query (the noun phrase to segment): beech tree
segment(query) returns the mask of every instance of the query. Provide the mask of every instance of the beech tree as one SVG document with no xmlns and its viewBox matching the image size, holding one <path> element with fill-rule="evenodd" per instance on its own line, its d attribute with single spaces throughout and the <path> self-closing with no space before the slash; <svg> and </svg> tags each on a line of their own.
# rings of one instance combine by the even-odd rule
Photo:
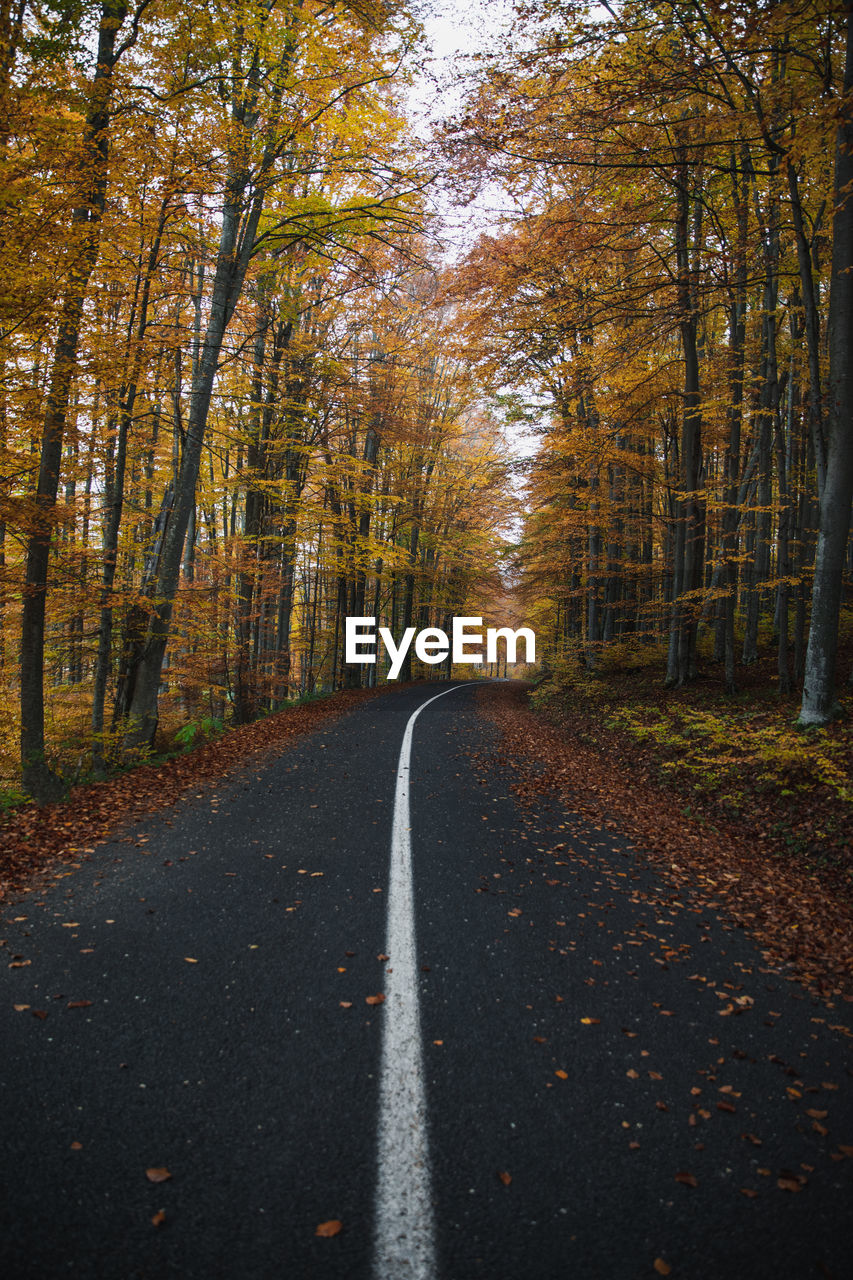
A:
<svg viewBox="0 0 853 1280">
<path fill-rule="evenodd" d="M 95 68 L 85 94 L 85 120 L 77 151 L 76 200 L 70 214 L 70 252 L 54 347 L 42 425 L 39 470 L 30 522 L 21 631 L 21 756 L 24 787 L 40 800 L 55 797 L 61 784 L 45 760 L 44 715 L 44 647 L 47 576 L 65 430 L 78 353 L 87 288 L 98 257 L 101 224 L 107 193 L 111 106 L 114 70 L 119 60 L 137 40 L 140 19 L 151 0 L 144 0 L 131 15 L 124 38 L 121 34 L 130 11 L 126 0 L 102 0 L 99 12 Z"/>
<path fill-rule="evenodd" d="M 846 40 L 843 98 L 839 107 L 835 154 L 830 293 L 828 324 L 829 346 L 829 374 L 826 416 L 826 475 L 820 500 L 820 523 L 815 566 L 813 601 L 800 720 L 805 725 L 826 723 L 836 711 L 835 677 L 838 625 L 853 498 L 853 389 L 851 385 L 851 350 L 853 346 L 853 13 L 848 6 L 846 21 Z"/>
</svg>

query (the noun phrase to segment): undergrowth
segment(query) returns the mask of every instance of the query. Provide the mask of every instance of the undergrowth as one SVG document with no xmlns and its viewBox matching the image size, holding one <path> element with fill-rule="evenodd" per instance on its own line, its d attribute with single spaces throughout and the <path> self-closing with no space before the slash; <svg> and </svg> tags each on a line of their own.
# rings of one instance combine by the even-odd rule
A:
<svg viewBox="0 0 853 1280">
<path fill-rule="evenodd" d="M 805 857 L 811 864 L 844 866 L 853 874 L 853 730 L 847 716 L 824 728 L 804 731 L 797 726 L 798 697 L 780 698 L 776 691 L 772 658 L 743 672 L 741 692 L 733 696 L 724 693 L 720 671 L 706 661 L 704 675 L 681 690 L 664 689 L 665 654 L 658 648 L 625 645 L 605 653 L 593 672 L 573 655 L 559 660 L 530 696 L 531 706 L 551 719 L 574 723 L 574 732 L 598 746 L 620 751 L 628 764 L 632 757 L 697 818 L 700 814 L 749 824 L 759 838 L 771 841 L 780 853 Z"/>
</svg>

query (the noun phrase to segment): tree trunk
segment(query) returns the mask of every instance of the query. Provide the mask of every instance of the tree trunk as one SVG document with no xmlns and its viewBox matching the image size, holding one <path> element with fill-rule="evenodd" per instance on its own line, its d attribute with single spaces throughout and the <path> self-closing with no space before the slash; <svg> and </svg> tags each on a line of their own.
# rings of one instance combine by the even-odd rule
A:
<svg viewBox="0 0 853 1280">
<path fill-rule="evenodd" d="M 123 509 L 127 446 L 144 358 L 143 342 L 147 328 L 151 286 L 158 261 L 168 207 L 168 196 L 161 203 L 156 233 L 150 249 L 141 295 L 136 333 L 136 350 L 133 356 L 126 387 L 122 391 L 115 465 L 104 538 L 102 583 L 100 597 L 100 621 L 92 703 L 91 724 L 93 739 L 93 762 L 96 772 L 102 772 L 105 764 L 103 736 L 105 695 L 111 663 L 113 623 L 113 608 L 111 600 L 117 564 L 119 534 Z"/>
<path fill-rule="evenodd" d="M 187 430 L 173 508 L 165 535 L 156 594 L 159 600 L 149 623 L 144 649 L 136 676 L 125 741 L 130 747 L 152 744 L 158 721 L 157 704 L 161 668 L 167 645 L 172 613 L 179 580 L 184 542 L 194 504 L 202 449 L 218 362 L 224 336 L 241 291 L 262 209 L 263 192 L 255 192 L 245 216 L 241 218 L 242 198 L 250 180 L 246 171 L 232 175 L 224 207 L 215 276 L 212 291 L 209 322 L 200 353 L 198 371 L 193 384 Z"/>
<path fill-rule="evenodd" d="M 701 586 L 704 557 L 704 502 L 700 493 L 702 466 L 702 423 L 700 395 L 698 318 L 690 240 L 691 236 L 689 170 L 685 156 L 679 153 L 678 213 L 675 229 L 681 340 L 684 363 L 684 385 L 681 430 L 681 458 L 680 493 L 677 505 L 678 524 L 676 542 L 675 591 L 671 625 L 666 684 L 680 686 L 695 676 L 698 607 L 695 594 Z M 700 222 L 698 214 L 694 212 L 691 235 L 698 253 Z"/>
<path fill-rule="evenodd" d="M 833 231 L 829 317 L 829 382 L 826 419 L 827 455 L 826 479 L 820 502 L 820 518 L 812 601 L 812 614 L 807 653 L 800 723 L 805 726 L 826 724 L 837 711 L 835 684 L 839 615 L 842 596 L 844 564 L 853 498 L 853 370 L 850 358 L 853 341 L 853 149 L 853 9 L 847 14 L 844 111 L 837 130 L 834 182 L 835 208 Z"/>
<path fill-rule="evenodd" d="M 110 109 L 113 70 L 122 49 L 116 50 L 117 37 L 127 11 L 126 0 L 102 0 L 96 69 L 91 86 L 82 143 L 83 202 L 73 209 L 71 222 L 74 233 L 80 235 L 80 250 L 69 274 L 69 282 L 61 308 L 42 432 L 41 451 L 32 528 L 28 541 L 21 636 L 21 761 L 23 786 L 39 804 L 58 797 L 62 790 L 61 781 L 45 760 L 44 711 L 44 650 L 46 598 L 50 549 L 67 415 L 76 369 L 85 298 L 99 250 L 101 221 L 105 204 L 108 174 Z"/>
</svg>

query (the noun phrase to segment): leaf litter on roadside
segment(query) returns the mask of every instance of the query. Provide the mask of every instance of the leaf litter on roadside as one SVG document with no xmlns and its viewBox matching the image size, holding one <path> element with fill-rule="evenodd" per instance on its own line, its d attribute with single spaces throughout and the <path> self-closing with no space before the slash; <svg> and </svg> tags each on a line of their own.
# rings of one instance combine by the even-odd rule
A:
<svg viewBox="0 0 853 1280">
<path fill-rule="evenodd" d="M 211 742 L 171 760 L 142 765 L 107 781 L 74 785 L 67 800 L 39 807 L 29 804 L 13 810 L 0 820 L 0 900 L 31 891 L 47 878 L 61 878 L 91 859 L 97 843 L 109 837 L 115 829 L 182 800 L 189 789 L 202 796 L 201 788 L 219 781 L 236 767 L 265 752 L 281 751 L 323 724 L 345 714 L 360 703 L 383 693 L 382 688 L 340 691 L 326 700 L 293 707 L 232 730 Z M 127 842 L 142 848 L 147 837 L 126 837 Z"/>
</svg>

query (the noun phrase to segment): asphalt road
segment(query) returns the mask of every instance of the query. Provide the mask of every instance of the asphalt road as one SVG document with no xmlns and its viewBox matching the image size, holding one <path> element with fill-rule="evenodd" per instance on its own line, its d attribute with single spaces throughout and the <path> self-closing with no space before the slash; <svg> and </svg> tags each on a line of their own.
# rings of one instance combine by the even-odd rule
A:
<svg viewBox="0 0 853 1280">
<path fill-rule="evenodd" d="M 2 1176 L 0 1273 L 9 1280 L 96 1277 L 111 1280 L 314 1278 L 397 1280 L 377 1253 L 378 1185 L 405 1178 L 414 1127 L 391 1110 L 381 1042 L 396 1005 L 366 1002 L 408 980 L 386 955 L 392 822 L 400 749 L 408 718 L 440 688 L 401 688 L 364 704 L 291 749 L 116 836 L 52 889 L 7 911 L 0 974 Z M 405 1041 L 423 1068 L 419 1176 L 426 1190 L 428 1250 L 397 1268 L 400 1280 L 630 1280 L 664 1274 L 696 1280 L 799 1280 L 853 1275 L 853 1119 L 849 1006 L 826 1007 L 783 977 L 763 971 L 761 956 L 740 931 L 672 896 L 628 841 L 572 819 L 553 798 L 523 810 L 513 798 L 511 770 L 493 760 L 494 732 L 477 711 L 476 685 L 464 685 L 425 707 L 413 729 L 409 816 L 416 960 L 413 993 L 421 1034 Z M 328 1221 L 343 1224 L 333 1237 L 315 1235 Z M 147 1170 L 168 1170 L 168 1180 L 150 1181 Z"/>
</svg>

